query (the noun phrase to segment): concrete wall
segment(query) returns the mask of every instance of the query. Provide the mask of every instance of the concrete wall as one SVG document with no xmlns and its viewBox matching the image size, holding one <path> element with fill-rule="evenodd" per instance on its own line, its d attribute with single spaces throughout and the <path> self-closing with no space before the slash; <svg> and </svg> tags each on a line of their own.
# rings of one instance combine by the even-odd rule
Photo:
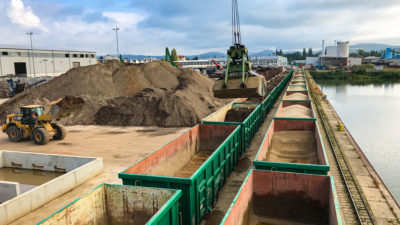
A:
<svg viewBox="0 0 400 225">
<path fill-rule="evenodd" d="M 27 49 L 0 49 L 0 77 L 11 74 L 16 74 L 14 63 L 25 63 L 26 65 L 27 77 L 33 77 L 35 72 L 37 77 L 44 76 L 57 76 L 73 68 L 74 62 L 78 63 L 82 66 L 92 65 L 97 63 L 96 54 L 95 52 L 87 52 L 67 51 L 45 50 L 34 50 L 33 58 L 32 55 L 31 50 Z M 9 55 L 2 55 L 4 51 Z M 33 68 L 35 66 L 35 70 Z"/>
<path fill-rule="evenodd" d="M 54 171 L 58 168 L 64 168 L 68 172 L 54 179 L 31 190 L 22 194 L 6 203 L 0 204 L 0 225 L 7 224 L 32 211 L 49 201 L 76 187 L 102 172 L 103 166 L 103 160 L 99 158 L 77 157 L 58 155 L 39 154 L 7 151 L 2 151 L 0 155 L 2 155 L 2 165 L 5 167 L 10 167 L 12 162 L 17 164 L 21 164 L 21 168 L 32 169 L 32 165 L 35 164 L 37 170 L 41 165 L 43 170 Z"/>
<path fill-rule="evenodd" d="M 15 182 L 12 182 L 0 181 L 0 204 L 5 202 L 19 195 L 20 193 L 20 188 L 19 183 Z"/>
</svg>

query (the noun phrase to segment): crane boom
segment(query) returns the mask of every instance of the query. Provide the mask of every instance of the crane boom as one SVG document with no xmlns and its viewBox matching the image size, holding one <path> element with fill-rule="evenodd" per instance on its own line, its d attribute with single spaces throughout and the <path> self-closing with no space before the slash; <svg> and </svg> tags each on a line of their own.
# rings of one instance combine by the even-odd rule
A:
<svg viewBox="0 0 400 225">
<path fill-rule="evenodd" d="M 223 79 L 219 79 L 214 83 L 213 92 L 215 97 L 222 98 L 252 97 L 264 97 L 266 82 L 264 77 L 255 74 L 251 72 L 251 64 L 247 49 L 241 41 L 241 35 L 239 14 L 238 5 L 238 0 L 232 0 L 232 44 L 227 52 L 227 61 L 225 75 Z"/>
</svg>

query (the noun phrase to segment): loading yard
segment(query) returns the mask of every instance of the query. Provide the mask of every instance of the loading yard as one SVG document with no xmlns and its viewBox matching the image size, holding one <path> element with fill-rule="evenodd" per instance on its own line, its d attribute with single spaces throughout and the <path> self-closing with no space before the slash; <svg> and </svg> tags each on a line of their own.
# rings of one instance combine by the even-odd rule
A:
<svg viewBox="0 0 400 225">
<path fill-rule="evenodd" d="M 332 199 L 336 198 L 336 193 L 328 197 L 329 213 L 325 215 L 327 205 L 322 208 L 325 216 L 316 218 L 306 210 L 293 221 L 287 222 L 295 217 L 285 219 L 290 210 L 283 214 L 279 207 L 269 208 L 273 211 L 259 211 L 263 206 L 250 199 L 246 213 L 250 215 L 248 222 L 273 223 L 299 224 L 319 221 L 323 223 L 339 224 L 342 219 L 344 224 L 397 224 L 398 207 L 371 167 L 358 168 L 364 161 L 361 155 L 348 163 L 346 156 L 341 158 L 337 150 L 333 151 L 327 133 L 336 131 L 327 127 L 321 119 L 320 105 L 315 103 L 315 96 L 311 85 L 300 92 L 289 89 L 281 92 L 276 88 L 263 100 L 255 99 L 256 105 L 249 99 L 237 99 L 203 120 L 204 125 L 198 125 L 192 129 L 183 128 L 92 126 L 68 126 L 69 137 L 59 143 L 51 141 L 45 150 L 28 142 L 10 143 L 4 135 L 0 136 L 0 141 L 6 149 L 19 151 L 38 152 L 101 157 L 104 161 L 104 172 L 28 214 L 13 222 L 12 224 L 26 224 L 39 222 L 54 212 L 54 208 L 60 209 L 70 202 L 104 182 L 112 184 L 121 184 L 117 173 L 126 170 L 118 175 L 126 185 L 155 186 L 144 181 L 138 182 L 139 174 L 156 177 L 169 182 L 168 187 L 173 187 L 173 179 L 195 180 L 201 186 L 200 171 L 214 171 L 222 175 L 213 178 L 211 193 L 213 197 L 209 198 L 204 191 L 204 199 L 194 204 L 189 200 L 183 200 L 191 205 L 183 215 L 194 215 L 189 217 L 181 217 L 189 224 L 220 224 L 225 215 L 224 224 L 242 224 L 240 223 L 228 223 L 227 219 L 232 213 L 225 214 L 229 209 L 233 200 L 242 194 L 241 187 L 251 169 L 272 170 L 311 174 L 325 174 L 332 175 L 335 182 L 336 191 L 338 202 L 335 207 L 336 212 L 332 214 Z M 351 141 L 346 143 L 334 142 L 336 147 L 345 148 L 355 143 Z M 270 199 L 262 202 L 271 202 L 270 207 L 284 200 Z M 156 159 L 153 167 L 143 158 Z M 256 161 L 256 154 L 260 153 L 264 160 Z M 209 138 L 219 136 L 216 142 L 208 142 Z M 154 152 L 154 150 L 162 146 L 171 139 L 175 140 Z M 218 169 L 204 165 L 224 165 Z M 290 85 L 277 85 L 281 91 Z M 376 178 L 368 178 L 365 172 L 372 174 Z M 368 179 L 378 186 L 374 190 Z M 219 148 L 219 144 L 235 148 Z M 243 110 L 245 116 L 239 115 L 238 110 Z M 163 157 L 158 159 L 153 156 L 157 154 Z M 227 137 L 233 138 L 227 145 Z M 356 150 L 351 156 L 360 154 Z M 220 161 L 222 156 L 227 157 L 224 161 Z M 294 195 L 282 198 L 296 198 Z M 312 84 L 312 80 L 307 79 L 307 83 Z M 232 119 L 227 119 L 230 113 Z M 318 172 L 312 172 L 316 167 Z M 291 96 L 298 98 L 287 99 Z M 355 168 L 356 173 L 350 172 Z M 137 166 L 129 167 L 136 163 Z M 219 132 L 217 127 L 222 128 Z"/>
</svg>

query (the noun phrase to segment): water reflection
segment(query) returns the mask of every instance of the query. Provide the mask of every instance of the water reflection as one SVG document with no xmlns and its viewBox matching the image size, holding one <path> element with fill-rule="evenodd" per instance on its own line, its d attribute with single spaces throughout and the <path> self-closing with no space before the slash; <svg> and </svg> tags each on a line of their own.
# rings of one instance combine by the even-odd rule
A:
<svg viewBox="0 0 400 225">
<path fill-rule="evenodd" d="M 360 146 L 365 154 L 390 190 L 398 202 L 400 202 L 400 166 L 398 162 L 400 161 L 400 134 L 399 130 L 400 126 L 400 81 L 384 81 L 380 82 L 360 81 L 330 80 L 316 80 L 321 89 L 325 94 Z"/>
</svg>

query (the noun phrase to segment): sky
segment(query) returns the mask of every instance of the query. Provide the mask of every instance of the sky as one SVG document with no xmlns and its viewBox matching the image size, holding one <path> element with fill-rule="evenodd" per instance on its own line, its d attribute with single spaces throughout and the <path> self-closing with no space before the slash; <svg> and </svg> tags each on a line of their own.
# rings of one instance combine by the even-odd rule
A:
<svg viewBox="0 0 400 225">
<path fill-rule="evenodd" d="M 33 42 L 36 47 L 46 48 L 96 51 L 98 55 L 116 54 L 116 36 L 113 27 L 119 26 L 119 45 L 121 54 L 164 55 L 165 47 L 176 48 L 179 54 L 192 55 L 212 51 L 225 52 L 231 43 L 231 1 L 226 0 L 91 0 L 0 0 L 0 44 L 29 46 L 28 30 L 33 32 Z M 277 49 L 292 50 L 312 47 L 316 49 L 321 48 L 321 41 L 325 40 L 328 45 L 332 45 L 335 40 L 349 40 L 351 44 L 362 43 L 380 43 L 400 45 L 400 0 L 245 0 L 238 0 L 243 43 L 247 46 L 250 52 L 256 52 L 268 49 Z"/>
</svg>

